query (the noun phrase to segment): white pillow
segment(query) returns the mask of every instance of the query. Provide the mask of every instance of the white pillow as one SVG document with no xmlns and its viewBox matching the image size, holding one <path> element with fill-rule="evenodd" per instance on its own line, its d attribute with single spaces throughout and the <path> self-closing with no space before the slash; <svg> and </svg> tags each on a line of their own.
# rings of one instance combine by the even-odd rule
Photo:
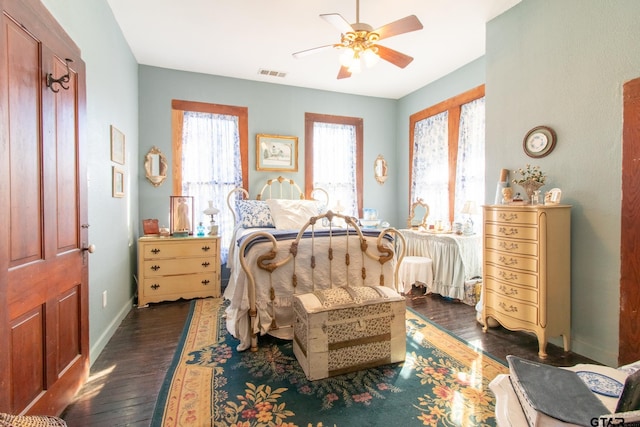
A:
<svg viewBox="0 0 640 427">
<path fill-rule="evenodd" d="M 310 218 L 319 214 L 318 202 L 311 200 L 298 200 L 276 199 L 268 199 L 266 202 L 270 209 L 271 213 L 276 229 L 287 230 L 298 230 L 307 223 Z"/>
</svg>

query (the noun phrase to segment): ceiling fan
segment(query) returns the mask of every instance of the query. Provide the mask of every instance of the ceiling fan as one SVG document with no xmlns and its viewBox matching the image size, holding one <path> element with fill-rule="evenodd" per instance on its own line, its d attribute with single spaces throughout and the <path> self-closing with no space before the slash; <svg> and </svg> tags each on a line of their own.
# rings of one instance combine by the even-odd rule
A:
<svg viewBox="0 0 640 427">
<path fill-rule="evenodd" d="M 368 24 L 359 22 L 359 0 L 356 0 L 356 23 L 350 24 L 339 14 L 335 13 L 327 14 L 321 14 L 320 17 L 341 31 L 341 42 L 333 44 L 326 45 L 293 53 L 294 58 L 301 58 L 327 49 L 336 48 L 344 51 L 340 58 L 341 66 L 337 78 L 340 79 L 347 78 L 360 71 L 362 61 L 369 66 L 373 65 L 379 58 L 383 59 L 401 68 L 405 68 L 414 58 L 387 47 L 377 44 L 379 40 L 422 29 L 423 25 L 414 14 L 374 29 Z"/>
</svg>

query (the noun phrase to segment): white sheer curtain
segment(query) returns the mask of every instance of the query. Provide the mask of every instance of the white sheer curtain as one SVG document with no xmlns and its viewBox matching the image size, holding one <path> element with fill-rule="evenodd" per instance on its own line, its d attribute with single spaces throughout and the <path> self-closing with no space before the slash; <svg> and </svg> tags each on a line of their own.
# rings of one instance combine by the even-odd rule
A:
<svg viewBox="0 0 640 427">
<path fill-rule="evenodd" d="M 356 186 L 356 126 L 330 123 L 315 122 L 313 130 L 314 134 L 313 139 L 314 143 L 313 152 L 314 163 L 313 168 L 313 187 L 321 187 L 328 191 L 331 198 L 329 208 L 335 211 L 335 205 L 338 201 L 346 209 L 340 213 L 358 217 L 358 212 Z"/>
<path fill-rule="evenodd" d="M 439 220 L 448 221 L 449 215 L 449 197 L 448 124 L 448 112 L 446 111 L 422 120 L 415 124 L 414 137 L 411 195 L 412 202 L 420 198 L 430 207 L 429 221 Z"/>
<path fill-rule="evenodd" d="M 240 144 L 238 120 L 238 116 L 185 111 L 183 121 L 182 150 L 182 195 L 194 196 L 194 216 L 196 225 L 200 222 L 208 228 L 210 217 L 202 213 L 208 206 L 208 201 L 213 201 L 213 206 L 219 209 L 219 213 L 215 217 L 221 239 L 221 260 L 225 264 L 228 254 L 228 250 L 233 229 L 233 218 L 226 205 L 226 195 L 234 188 L 242 185 L 242 172 L 240 154 Z"/>
<path fill-rule="evenodd" d="M 485 171 L 484 167 L 485 139 L 485 98 L 483 97 L 469 103 L 462 105 L 460 121 L 455 192 L 455 213 L 457 218 L 466 201 L 474 201 L 478 209 L 484 202 L 484 185 Z"/>
</svg>

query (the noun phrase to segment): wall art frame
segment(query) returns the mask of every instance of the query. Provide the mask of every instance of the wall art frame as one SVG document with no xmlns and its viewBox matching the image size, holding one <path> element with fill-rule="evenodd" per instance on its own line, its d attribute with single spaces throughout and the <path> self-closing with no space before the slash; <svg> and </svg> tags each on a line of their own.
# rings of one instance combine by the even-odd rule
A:
<svg viewBox="0 0 640 427">
<path fill-rule="evenodd" d="M 263 134 L 257 134 L 256 139 L 256 171 L 279 171 L 298 172 L 298 137 L 292 136 L 287 136 Z"/>
<path fill-rule="evenodd" d="M 110 128 L 111 154 L 111 161 L 124 165 L 125 163 L 125 151 L 126 147 L 125 142 L 125 135 L 119 130 L 115 126 L 111 125 Z"/>
<path fill-rule="evenodd" d="M 116 166 L 112 166 L 112 197 L 117 198 L 123 198 L 125 195 L 125 174 L 124 170 Z"/>
</svg>

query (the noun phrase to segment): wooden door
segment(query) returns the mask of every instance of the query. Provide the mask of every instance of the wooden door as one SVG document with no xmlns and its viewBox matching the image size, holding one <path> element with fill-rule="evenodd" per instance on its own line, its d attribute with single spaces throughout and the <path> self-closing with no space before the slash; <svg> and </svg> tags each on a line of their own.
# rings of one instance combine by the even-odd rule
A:
<svg viewBox="0 0 640 427">
<path fill-rule="evenodd" d="M 640 359 L 640 161 L 640 78 L 626 83 L 623 88 L 624 107 L 623 120 L 622 181 L 621 232 L 621 265 L 620 298 L 619 349 L 618 361 L 620 365 L 629 363 Z"/>
<path fill-rule="evenodd" d="M 0 0 L 2 8 L 0 40 L 0 187 L 0 341 L 0 412 L 59 415 L 85 380 L 88 372 L 88 258 L 83 248 L 87 241 L 85 163 L 82 144 L 85 103 L 85 71 L 79 50 L 38 0 Z M 68 82 L 47 87 L 47 73 L 58 79 L 67 74 L 67 58 L 71 59 Z"/>
</svg>

